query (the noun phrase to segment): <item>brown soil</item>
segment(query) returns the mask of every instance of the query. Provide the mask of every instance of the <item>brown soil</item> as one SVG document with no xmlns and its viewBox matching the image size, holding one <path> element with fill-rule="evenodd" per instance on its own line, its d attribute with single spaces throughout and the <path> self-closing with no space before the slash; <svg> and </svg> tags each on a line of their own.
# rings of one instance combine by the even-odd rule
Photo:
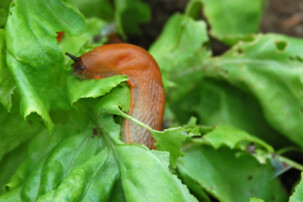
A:
<svg viewBox="0 0 303 202">
<path fill-rule="evenodd" d="M 267 8 L 263 17 L 262 23 L 260 28 L 261 32 L 273 32 L 285 34 L 291 36 L 299 37 L 303 37 L 303 0 L 270 0 Z"/>
<path fill-rule="evenodd" d="M 133 36 L 129 37 L 129 42 L 140 45 L 147 49 L 148 49 L 150 45 L 154 42 L 161 32 L 163 27 L 167 20 L 170 16 L 177 12 L 183 13 L 188 0 L 146 0 L 143 2 L 145 2 L 150 5 L 151 10 L 151 14 L 152 14 L 150 22 L 146 24 L 140 26 L 142 33 L 142 35 L 138 36 Z"/>
</svg>

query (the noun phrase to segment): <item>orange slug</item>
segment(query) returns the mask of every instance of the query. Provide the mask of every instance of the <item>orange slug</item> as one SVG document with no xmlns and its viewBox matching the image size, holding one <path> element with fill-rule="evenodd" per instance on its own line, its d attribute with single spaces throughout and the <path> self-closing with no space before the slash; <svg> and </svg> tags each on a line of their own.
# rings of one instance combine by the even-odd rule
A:
<svg viewBox="0 0 303 202">
<path fill-rule="evenodd" d="M 161 73 L 157 63 L 151 55 L 145 50 L 137 46 L 123 43 L 119 44 L 112 44 L 100 46 L 78 58 L 67 53 L 75 62 L 73 66 L 75 74 L 82 78 L 91 79 L 100 79 L 116 75 L 128 75 L 128 80 L 127 82 L 130 87 L 131 97 L 131 101 L 128 114 L 133 117 L 148 125 L 155 130 L 161 130 L 165 107 L 165 93 L 162 82 Z M 139 126 L 130 120 L 127 119 L 123 122 L 121 138 L 124 142 L 133 143 L 144 144 L 151 149 L 155 149 L 154 140 L 149 131 Z"/>
</svg>

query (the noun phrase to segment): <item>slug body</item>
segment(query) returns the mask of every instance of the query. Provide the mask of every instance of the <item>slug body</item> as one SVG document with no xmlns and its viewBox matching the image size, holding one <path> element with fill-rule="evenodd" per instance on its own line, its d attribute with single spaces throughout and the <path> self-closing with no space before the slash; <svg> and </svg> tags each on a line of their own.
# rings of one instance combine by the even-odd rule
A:
<svg viewBox="0 0 303 202">
<path fill-rule="evenodd" d="M 95 79 L 100 79 L 116 75 L 128 75 L 128 85 L 130 86 L 131 98 L 130 108 L 128 114 L 140 121 L 148 125 L 155 130 L 161 130 L 165 106 L 165 92 L 163 87 L 160 69 L 152 56 L 146 51 L 140 47 L 128 44 L 111 44 L 98 47 L 91 51 L 81 56 L 74 65 L 74 73 L 82 78 Z M 147 147 L 155 149 L 154 140 L 148 130 L 139 126 L 131 121 L 127 119 L 123 122 L 121 139 L 126 142 L 131 143 L 145 144 Z"/>
</svg>

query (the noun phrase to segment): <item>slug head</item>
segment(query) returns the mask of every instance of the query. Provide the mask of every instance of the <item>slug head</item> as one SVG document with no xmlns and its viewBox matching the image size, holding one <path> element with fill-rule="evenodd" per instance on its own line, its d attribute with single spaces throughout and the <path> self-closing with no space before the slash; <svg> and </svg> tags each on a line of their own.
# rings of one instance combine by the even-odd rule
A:
<svg viewBox="0 0 303 202">
<path fill-rule="evenodd" d="M 72 55 L 69 53 L 64 53 L 68 56 L 74 61 L 74 64 L 72 64 L 73 70 L 73 74 L 79 77 L 80 78 L 81 78 L 85 77 L 86 71 L 87 73 L 87 69 L 84 65 L 81 59 L 81 57 L 77 57 Z"/>
<path fill-rule="evenodd" d="M 65 54 L 75 61 L 73 65 L 73 74 L 83 79 L 99 79 L 109 77 L 114 75 L 121 74 L 127 75 L 131 72 L 137 72 L 132 75 L 142 75 L 144 74 L 150 77 L 154 77 L 158 82 L 162 84 L 161 75 L 160 71 L 156 62 L 148 52 L 141 48 L 133 45 L 127 44 L 114 44 L 104 45 L 96 48 L 82 55 L 78 58 L 68 53 Z"/>
</svg>

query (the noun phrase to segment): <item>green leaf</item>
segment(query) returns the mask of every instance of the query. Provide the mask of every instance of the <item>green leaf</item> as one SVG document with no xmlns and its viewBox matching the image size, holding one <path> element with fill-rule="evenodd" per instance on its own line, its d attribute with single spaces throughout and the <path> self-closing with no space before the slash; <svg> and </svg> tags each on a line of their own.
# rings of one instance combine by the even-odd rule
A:
<svg viewBox="0 0 303 202">
<path fill-rule="evenodd" d="M 266 201 L 274 200 L 277 201 L 286 201 L 286 192 L 278 180 L 279 179 L 274 178 L 275 170 L 269 163 L 265 164 L 259 164 L 252 156 L 247 153 L 236 150 L 231 150 L 225 147 L 222 147 L 217 150 L 209 146 L 197 144 L 194 144 L 185 146 L 185 155 L 178 160 L 177 167 L 181 177 L 191 178 L 191 183 L 186 185 L 191 188 L 198 185 L 219 200 L 229 202 L 246 201 L 252 197 L 257 197 Z"/>
<path fill-rule="evenodd" d="M 254 97 L 240 89 L 230 86 L 225 83 L 208 79 L 205 79 L 205 71 L 208 71 L 209 65 L 209 53 L 202 45 L 207 41 L 206 30 L 204 26 L 201 26 L 201 31 L 191 35 L 192 31 L 197 29 L 202 22 L 192 20 L 191 18 L 176 14 L 168 22 L 159 38 L 151 48 L 150 51 L 154 56 L 159 64 L 163 75 L 165 85 L 170 87 L 167 99 L 177 119 L 182 123 L 186 122 L 192 115 L 197 116 L 200 123 L 210 125 L 221 123 L 231 124 L 246 130 L 253 134 L 263 138 L 270 143 L 281 146 L 290 143 L 281 134 L 276 131 L 268 124 L 263 116 L 262 109 L 258 102 Z M 196 57 L 192 57 L 195 51 L 200 53 Z M 181 43 L 181 39 L 184 39 L 184 43 Z M 185 44 L 180 47 L 179 44 Z M 169 86 L 172 82 L 173 86 Z M 276 138 L 272 138 L 273 134 Z M 192 46 L 192 49 L 187 47 Z"/>
<path fill-rule="evenodd" d="M 182 116 L 175 116 L 181 118 L 188 118 L 194 114 L 200 118 L 200 123 L 207 124 L 230 123 L 240 127 L 249 131 L 253 134 L 266 138 L 266 141 L 277 143 L 276 145 L 290 144 L 284 139 L 280 137 L 280 133 L 297 144 L 302 145 L 302 128 L 303 114 L 301 109 L 303 108 L 301 88 L 302 88 L 302 58 L 301 49 L 303 41 L 299 39 L 278 35 L 268 34 L 270 35 L 258 35 L 253 41 L 247 42 L 241 42 L 226 53 L 220 57 L 206 59 L 201 65 L 189 66 L 186 71 L 182 70 L 169 71 L 173 82 L 177 82 L 182 84 L 187 82 L 187 88 L 181 86 L 179 89 L 172 89 L 168 98 L 174 111 Z M 261 123 L 264 126 L 258 130 L 254 121 Z M 269 134 L 273 134 L 278 139 L 272 140 Z M 185 109 L 187 116 L 182 115 Z M 243 100 L 237 98 L 244 96 Z M 229 87 L 226 82 L 229 84 L 234 87 Z M 225 82 L 218 82 L 218 80 L 225 81 Z M 264 118 L 267 123 L 263 122 Z M 270 127 L 266 124 L 269 123 Z"/>
<path fill-rule="evenodd" d="M 8 14 L 9 6 L 12 0 L 1 0 L 0 5 L 0 28 L 3 28 L 5 26 Z"/>
<path fill-rule="evenodd" d="M 185 140 L 189 138 L 188 134 L 185 129 L 180 127 L 181 128 L 173 128 L 167 129 L 163 131 L 151 131 L 152 134 L 156 141 L 156 146 L 158 150 L 163 151 L 168 151 L 170 154 L 170 162 L 173 167 L 175 167 L 176 161 L 179 157 L 183 155 L 180 148 L 181 148 L 182 144 Z"/>
<path fill-rule="evenodd" d="M 17 95 L 15 95 L 13 100 L 14 105 L 11 109 L 10 113 L 0 105 L 0 140 L 1 138 L 0 145 L 0 161 L 1 161 L 5 154 L 6 154 L 10 152 L 16 148 L 21 144 L 25 142 L 34 136 L 37 132 L 41 130 L 41 124 L 36 122 L 33 120 L 27 122 L 22 119 L 19 114 L 20 112 L 19 108 L 17 104 L 19 101 L 19 99 L 17 99 Z"/>
<path fill-rule="evenodd" d="M 35 168 L 26 177 L 25 184 L 22 189 L 21 194 L 22 199 L 31 201 L 38 197 L 43 195 L 57 187 L 61 182 L 69 173 L 82 164 L 87 161 L 88 157 L 92 156 L 99 150 L 98 146 L 101 142 L 96 138 L 92 138 L 92 135 L 87 131 L 83 133 L 66 139 L 59 144 L 42 158 Z"/>
<path fill-rule="evenodd" d="M 14 90 L 16 87 L 16 86 L 11 73 L 7 67 L 5 59 L 6 53 L 5 35 L 5 31 L 2 29 L 0 29 L 0 102 L 9 112 L 12 106 L 12 97 L 11 99 Z"/>
<path fill-rule="evenodd" d="M 7 13 L 6 9 L 2 8 L 0 8 L 0 28 L 4 27 L 4 26 L 6 23 L 8 12 Z"/>
<path fill-rule="evenodd" d="M 29 80 L 22 70 L 23 68 L 28 69 L 32 68 L 31 67 L 27 65 L 20 63 L 9 53 L 7 53 L 7 62 L 10 68 L 10 69 L 13 73 L 18 86 L 20 91 L 21 99 L 21 106 L 20 110 L 23 115 L 24 119 L 33 113 L 36 113 L 42 117 L 44 121 L 46 126 L 48 127 L 51 132 L 53 128 L 53 123 L 48 112 L 48 108 L 45 105 L 45 104 L 40 97 L 37 92 L 31 84 Z M 46 88 L 43 90 L 46 92 Z"/>
<path fill-rule="evenodd" d="M 68 83 L 69 95 L 71 103 L 73 103 L 77 101 L 82 98 L 94 98 L 98 97 L 103 96 L 108 93 L 115 87 L 121 83 L 128 80 L 127 76 L 121 75 L 116 75 L 118 76 L 108 77 L 110 78 L 99 79 L 81 80 L 73 76 L 70 76 Z"/>
<path fill-rule="evenodd" d="M 198 183 L 197 184 L 195 180 L 190 177 L 192 176 L 188 176 L 184 173 L 183 172 L 181 178 L 183 183 L 187 185 L 190 191 L 199 201 L 206 202 L 211 202 L 211 200 L 204 189 Z"/>
<path fill-rule="evenodd" d="M 221 201 L 286 201 L 287 194 L 276 177 L 280 166 L 303 169 L 299 164 L 279 155 L 273 155 L 273 147 L 263 141 L 271 140 L 274 147 L 289 143 L 280 137 L 280 133 L 300 145 L 302 137 L 302 75 L 302 40 L 275 35 L 250 36 L 224 33 L 222 39 L 230 43 L 245 38 L 222 56 L 210 58 L 209 44 L 205 22 L 190 18 L 200 9 L 198 3 L 189 8 L 187 15 L 175 14 L 168 22 L 162 34 L 150 50 L 159 63 L 167 92 L 168 107 L 173 124 L 186 123 L 190 117 L 196 116 L 199 123 L 218 126 L 197 126 L 194 117 L 182 127 L 156 131 L 145 124 L 127 115 L 131 99 L 126 76 L 121 75 L 99 80 L 80 80 L 71 75 L 70 66 L 71 60 L 63 56 L 63 52 L 68 51 L 77 56 L 105 42 L 105 38 L 95 42 L 108 24 L 103 19 L 112 17 L 100 11 L 106 9 L 111 15 L 113 11 L 105 6 L 113 7 L 105 0 L 76 0 L 87 16 L 101 16 L 102 20 L 96 18 L 86 19 L 87 29 L 83 17 L 65 0 L 42 1 L 34 0 L 14 0 L 12 4 L 5 32 L 0 30 L 0 174 L 0 185 L 5 187 L 0 194 L 0 201 L 197 201 L 191 193 L 200 201 L 210 201 L 209 194 Z M 121 32 L 132 33 L 146 18 L 149 9 L 143 1 L 116 0 L 115 17 Z M 120 139 L 122 118 L 127 118 L 150 131 L 155 139 L 158 150 L 150 150 L 143 145 L 123 143 Z M 12 96 L 10 89 L 16 84 L 4 85 L 7 78 L 15 81 L 18 88 Z M 56 40 L 56 31 L 65 31 L 65 36 L 59 44 Z M 51 136 L 42 126 L 40 116 L 53 132 Z M 266 161 L 261 164 L 254 157 L 263 156 Z M 264 140 L 251 136 L 247 133 L 255 134 Z M 248 133 L 232 127 L 237 126 Z M 300 192 L 298 187 L 293 197 Z M 232 125 L 219 125 L 226 122 Z M 180 175 L 181 181 L 174 174 Z M 98 8 L 99 3 L 105 7 Z"/>
<path fill-rule="evenodd" d="M 264 202 L 264 200 L 253 197 L 254 198 L 250 198 L 249 201 L 250 202 Z"/>
<path fill-rule="evenodd" d="M 155 155 L 145 148 L 141 148 L 136 146 L 130 146 L 127 145 L 123 146 L 117 146 L 117 153 L 120 159 L 121 160 L 119 164 L 121 172 L 122 184 L 127 201 L 197 201 L 189 192 L 186 187 L 181 182 L 177 177 L 172 175 L 169 171 L 167 166 L 167 162 L 165 163 Z M 155 178 L 158 179 L 155 183 Z"/>
<path fill-rule="evenodd" d="M 251 93 L 233 86 L 225 82 L 218 81 L 223 74 L 227 71 L 221 71 L 217 73 L 221 75 L 211 80 L 205 77 L 210 77 L 206 74 L 212 66 L 213 61 L 221 60 L 219 58 L 216 60 L 209 58 L 209 53 L 203 44 L 207 42 L 206 28 L 203 25 L 201 31 L 197 34 L 191 34 L 193 30 L 197 30 L 198 25 L 204 22 L 195 21 L 191 18 L 176 14 L 168 22 L 159 38 L 151 48 L 150 51 L 156 59 L 161 68 L 165 86 L 169 87 L 167 97 L 167 101 L 175 116 L 179 122 L 184 123 L 193 115 L 197 117 L 199 123 L 209 125 L 215 125 L 220 123 L 231 124 L 247 131 L 257 136 L 265 139 L 266 141 L 279 147 L 290 143 L 281 133 L 272 128 L 264 117 L 262 107 L 258 101 Z M 199 53 L 188 51 L 188 46 L 197 48 L 192 48 Z M 184 39 L 184 43 L 180 43 L 180 39 Z M 179 44 L 184 44 L 184 46 L 179 46 Z M 238 86 L 243 87 L 240 83 Z"/>
<path fill-rule="evenodd" d="M 16 124 L 12 125 L 15 127 L 8 127 L 9 128 L 14 128 L 18 132 L 10 133 L 9 134 L 15 134 L 15 140 L 11 138 L 11 141 L 8 143 L 17 142 L 21 140 L 27 140 L 31 137 L 30 141 L 27 147 L 26 158 L 14 174 L 10 179 L 5 186 L 5 190 L 13 190 L 19 187 L 25 180 L 32 171 L 35 166 L 59 143 L 66 138 L 79 133 L 83 131 L 89 124 L 89 118 L 86 114 L 86 110 L 79 109 L 78 111 L 62 111 L 64 112 L 57 111 L 57 116 L 61 117 L 61 119 L 56 121 L 60 122 L 60 124 L 56 124 L 52 135 L 48 135 L 46 130 L 41 128 L 41 124 L 37 126 L 40 126 L 39 130 L 33 130 L 37 127 L 31 123 L 29 125 L 35 135 L 27 135 L 29 129 L 16 127 Z M 14 118 L 13 120 L 16 120 L 16 115 L 12 114 Z M 25 132 L 20 136 L 20 130 Z M 19 119 L 19 124 L 22 123 Z M 10 137 L 9 135 L 6 137 Z M 21 119 L 21 117 L 18 118 Z"/>
<path fill-rule="evenodd" d="M 201 79 L 202 75 L 196 72 L 189 77 L 183 76 L 189 67 L 204 64 L 204 60 L 209 57 L 211 53 L 204 45 L 208 40 L 206 25 L 204 21 L 196 21 L 185 15 L 175 14 L 167 22 L 160 36 L 148 51 L 154 56 L 160 67 L 164 85 L 167 90 L 167 105 L 169 107 L 173 100 L 184 98 L 184 95 L 196 85 Z M 178 119 L 185 117 L 184 111 L 182 111 L 179 116 L 174 116 Z M 183 123 L 188 120 L 187 116 Z M 170 108 L 166 107 L 166 111 Z M 173 78 L 178 77 L 178 80 Z"/>
<path fill-rule="evenodd" d="M 56 32 L 64 30 L 66 32 L 73 35 L 78 35 L 85 30 L 85 23 L 83 18 L 78 11 L 74 10 L 71 5 L 60 0 L 55 0 L 50 2 L 33 0 L 25 1 L 17 0 L 11 3 L 10 12 L 6 26 L 7 56 L 7 64 L 14 76 L 21 95 L 21 112 L 24 118 L 32 113 L 36 113 L 41 116 L 49 130 L 51 131 L 53 127 L 53 123 L 49 114 L 50 109 L 68 109 L 69 106 L 66 94 L 66 75 L 71 74 L 63 69 L 63 56 L 62 52 L 57 44 L 56 37 Z"/>
<path fill-rule="evenodd" d="M 226 124 L 231 125 L 246 131 L 264 140 L 268 143 L 277 147 L 281 147 L 286 145 L 290 145 L 291 143 L 286 137 L 272 128 L 264 117 L 262 108 L 254 96 L 244 91 L 225 82 L 219 81 L 212 79 L 204 79 L 201 75 L 201 80 L 191 83 L 195 88 L 188 89 L 186 94 L 181 94 L 178 89 L 171 89 L 170 105 L 172 110 L 175 114 L 177 120 L 181 123 L 185 123 L 193 115 L 197 117 L 198 123 L 205 125 L 214 126 L 220 124 Z M 184 77 L 176 77 L 176 82 L 186 78 L 187 78 L 189 84 L 191 82 L 190 77 L 182 76 Z"/>
<path fill-rule="evenodd" d="M 64 33 L 64 37 L 62 39 L 59 44 L 62 49 L 66 52 L 73 54 L 71 55 L 79 56 L 91 50 L 97 46 L 103 45 L 106 39 L 102 37 L 99 41 L 95 41 L 95 37 L 96 38 L 100 37 L 100 30 L 105 29 L 108 24 L 108 23 L 100 19 L 96 18 L 89 18 L 85 20 L 87 25 L 85 30 L 81 35 L 77 36 L 73 36 L 67 33 Z M 65 64 L 71 64 L 71 62 L 73 62 L 69 57 L 65 57 Z"/>
<path fill-rule="evenodd" d="M 123 86 L 119 86 L 111 91 L 109 94 L 101 99 L 100 100 L 97 105 L 96 112 L 97 114 L 101 114 L 105 112 L 112 114 L 119 115 L 124 115 L 123 111 L 122 113 L 120 109 L 120 108 L 124 111 L 128 111 L 130 103 L 131 98 L 130 95 L 130 91 L 127 85 Z M 117 77 L 116 78 L 125 79 L 127 77 L 121 76 Z M 111 78 L 115 78 L 115 77 L 109 77 Z"/>
<path fill-rule="evenodd" d="M 195 16 L 197 11 L 197 4 L 199 3 L 203 5 L 203 11 L 211 27 L 211 34 L 218 39 L 228 44 L 232 45 L 241 39 L 249 37 L 247 35 L 258 32 L 262 16 L 264 3 L 263 0 L 242 0 L 238 1 L 232 0 L 219 0 L 215 1 L 211 0 L 192 0 L 189 4 L 187 9 L 187 13 L 192 16 Z"/>
<path fill-rule="evenodd" d="M 5 155 L 0 162 L 0 174 L 1 172 L 0 179 L 0 196 L 4 191 L 4 189 L 2 189 L 7 182 L 8 182 L 10 178 L 16 171 L 16 170 L 24 160 L 24 159 L 26 156 L 27 143 L 24 144 L 20 145 L 16 148 L 10 152 Z"/>
<path fill-rule="evenodd" d="M 74 3 L 85 16 L 89 18 L 90 17 L 96 17 L 109 21 L 113 21 L 114 17 L 114 10 L 113 6 L 110 1 L 106 0 L 75 0 Z"/>
<path fill-rule="evenodd" d="M 104 188 L 108 189 L 108 183 L 101 179 L 104 175 L 99 169 L 102 163 L 99 160 L 100 155 L 96 156 L 99 152 L 104 150 L 104 138 L 100 139 L 100 133 L 94 132 L 93 128 L 87 126 L 91 124 L 85 122 L 83 116 L 73 116 L 77 120 L 77 124 L 71 122 L 61 127 L 56 126 L 53 135 L 45 138 L 46 134 L 42 134 L 33 140 L 29 148 L 31 149 L 28 153 L 28 157 L 18 171 L 8 186 L 16 183 L 16 178 L 21 176 L 24 184 L 22 190 L 21 195 L 24 200 L 33 200 L 39 193 L 39 199 L 45 200 L 53 196 L 55 189 L 58 196 L 55 197 L 62 199 L 70 197 L 75 198 L 80 197 L 79 192 L 83 193 L 87 198 L 93 197 L 94 198 L 98 197 L 105 198 L 104 192 L 100 192 L 100 187 L 103 183 Z M 70 196 L 65 190 L 71 188 L 69 184 L 78 178 L 81 173 L 88 177 L 74 184 L 74 189 L 78 188 L 77 192 L 73 189 Z M 119 135 L 120 130 L 113 130 L 117 125 L 113 123 L 113 119 L 109 117 L 103 120 L 110 121 L 111 125 L 107 125 L 101 121 L 101 124 L 111 132 L 117 131 Z M 105 176 L 110 176 L 113 171 L 111 166 L 109 170 L 105 172 Z M 76 135 L 77 127 L 82 128 L 81 134 Z M 33 165 L 37 165 L 35 169 L 33 171 Z M 89 174 L 91 178 L 88 179 Z M 97 184 L 92 183 L 95 181 Z M 71 176 L 69 178 L 69 172 Z M 17 187 L 15 186 L 10 189 Z"/>
<path fill-rule="evenodd" d="M 105 149 L 95 156 L 94 156 L 89 159 L 82 165 L 77 168 L 65 179 L 55 191 L 52 191 L 41 197 L 38 201 L 47 201 L 60 200 L 69 201 L 73 200 L 86 199 L 102 201 L 108 201 L 111 196 L 118 193 L 113 193 L 115 184 L 119 183 L 120 179 L 122 182 L 123 192 L 127 201 L 142 201 L 142 196 L 145 200 L 147 198 L 151 201 L 165 201 L 168 199 L 172 198 L 179 201 L 197 201 L 189 193 L 185 186 L 180 183 L 182 182 L 170 173 L 164 162 L 150 151 L 136 146 L 125 146 L 116 146 L 117 154 L 115 158 L 113 152 Z M 149 183 L 154 176 L 161 176 L 161 180 L 158 180 L 158 183 Z M 138 159 L 144 159 L 141 164 L 138 164 Z M 161 191 L 166 187 L 166 192 Z M 125 198 L 122 194 L 121 198 Z M 117 164 L 116 160 L 120 162 Z M 127 154 L 132 153 L 132 155 Z"/>
<path fill-rule="evenodd" d="M 120 130 L 120 126 L 115 123 L 111 115 L 107 115 L 99 120 L 100 127 L 95 134 L 90 126 L 80 134 L 69 137 L 64 139 L 61 133 L 54 132 L 55 139 L 51 141 L 45 141 L 49 144 L 46 148 L 37 138 L 35 142 L 30 148 L 39 143 L 39 147 L 34 150 L 36 154 L 30 153 L 29 159 L 30 165 L 27 161 L 27 166 L 20 166 L 28 172 L 21 172 L 23 178 L 23 182 L 17 186 L 12 187 L 9 192 L 1 196 L 0 199 L 12 200 L 20 195 L 21 200 L 32 201 L 46 201 L 61 200 L 65 201 L 76 200 L 88 200 L 107 201 L 113 199 L 118 201 L 125 200 L 129 201 L 140 200 L 140 197 L 146 197 L 152 201 L 166 200 L 172 198 L 179 201 L 196 201 L 195 199 L 177 177 L 170 173 L 168 166 L 168 153 L 157 151 L 150 151 L 145 147 L 134 145 L 127 145 L 118 141 L 114 137 L 119 136 Z M 160 176 L 156 183 L 150 183 L 152 179 L 155 182 L 154 176 Z M 22 187 L 20 192 L 18 187 Z M 162 189 L 166 189 L 165 193 Z M 37 151 L 44 151 L 40 153 Z"/>
<path fill-rule="evenodd" d="M 171 71 L 181 70 L 184 71 L 188 66 L 192 66 L 196 64 L 203 64 L 204 59 L 210 56 L 210 52 L 204 47 L 202 45 L 208 41 L 208 38 L 206 29 L 206 25 L 204 21 L 196 21 L 185 15 L 179 14 L 175 14 L 168 20 L 161 34 L 154 44 L 150 47 L 149 51 L 153 56 L 156 60 L 160 67 L 162 74 L 163 80 L 165 87 L 175 87 L 178 83 L 178 87 L 182 89 L 188 87 L 187 82 L 180 84 L 177 81 L 176 84 L 170 83 L 172 79 Z M 184 85 L 186 87 L 181 87 Z"/>
<path fill-rule="evenodd" d="M 260 139 L 249 134 L 244 131 L 238 129 L 227 125 L 217 125 L 216 128 L 203 136 L 202 140 L 196 139 L 192 141 L 202 142 L 210 145 L 217 149 L 223 146 L 227 146 L 231 149 L 240 149 L 248 152 L 254 156 L 260 163 L 265 163 L 268 159 L 272 160 L 276 160 L 270 155 L 274 153 L 274 148 L 269 145 L 265 142 Z M 277 163 L 282 163 L 278 161 Z"/>
<path fill-rule="evenodd" d="M 145 23 L 149 21 L 151 16 L 151 12 L 149 6 L 145 3 L 140 0 L 116 0 L 114 1 L 115 5 L 115 21 L 118 27 L 118 31 L 123 35 L 128 34 L 139 34 L 140 32 L 139 28 L 138 27 L 140 24 Z"/>
<path fill-rule="evenodd" d="M 21 188 L 17 188 L 19 189 L 16 189 L 12 191 L 0 196 L 0 200 L 5 201 L 12 202 L 17 201 L 21 201 L 20 194 L 20 192 Z"/>
<path fill-rule="evenodd" d="M 194 179 L 191 178 L 191 176 L 188 176 L 184 173 L 182 173 L 182 176 L 179 175 L 181 178 L 183 183 L 187 185 L 191 193 L 200 201 L 210 202 L 211 200 L 206 192 L 203 187 L 202 187 L 197 183 L 196 183 Z"/>
<path fill-rule="evenodd" d="M 302 129 L 303 114 L 302 110 L 303 106 L 303 95 L 301 91 L 302 87 L 302 76 L 301 48 L 303 44 L 302 40 L 292 38 L 279 35 L 259 35 L 254 41 L 246 43 L 240 43 L 222 56 L 223 57 L 211 59 L 207 69 L 203 70 L 206 76 L 216 79 L 221 79 L 255 96 L 259 102 L 263 110 L 266 119 L 272 127 L 279 131 L 288 138 L 294 142 L 302 146 L 303 128 Z"/>
<path fill-rule="evenodd" d="M 38 201 L 76 201 L 80 200 L 99 201 L 109 201 L 109 199 L 116 183 L 118 183 L 119 177 L 119 169 L 116 163 L 113 154 L 107 149 L 105 149 L 96 155 L 90 158 L 83 164 L 74 170 L 60 185 L 55 191 L 49 191 L 45 196 L 40 197 Z"/>
<path fill-rule="evenodd" d="M 160 36 L 154 44 L 150 47 L 149 51 L 154 57 L 159 64 L 161 70 L 167 70 L 180 69 L 192 64 L 194 60 L 194 56 L 202 56 L 199 54 L 205 54 L 205 49 L 201 47 L 204 43 L 208 41 L 208 38 L 206 30 L 206 25 L 204 21 L 196 21 L 189 17 L 185 15 L 179 14 L 173 14 L 167 22 Z M 197 58 L 197 62 L 201 63 L 203 58 Z M 195 41 L 195 43 L 191 42 Z"/>
<path fill-rule="evenodd" d="M 214 130 L 210 132 L 203 136 L 203 139 L 210 144 L 216 149 L 217 149 L 224 145 L 229 147 L 230 149 L 241 148 L 243 143 L 244 146 L 248 146 L 248 144 L 253 143 L 265 149 L 267 152 L 272 153 L 274 152 L 274 149 L 269 145 L 260 139 L 250 135 L 244 131 L 236 129 L 236 128 L 226 125 L 218 125 Z"/>
<path fill-rule="evenodd" d="M 119 140 L 121 126 L 115 122 L 113 115 L 105 112 L 111 111 L 121 113 L 120 108 L 127 111 L 130 99 L 129 89 L 126 85 L 113 87 L 126 80 L 126 76 L 117 76 L 106 79 L 96 80 L 91 85 L 90 80 L 81 82 L 77 80 L 71 81 L 70 92 L 75 101 L 81 98 L 90 98 L 104 95 L 100 101 L 93 102 L 89 99 L 82 99 L 77 111 L 66 113 L 64 119 L 65 123 L 61 126 L 56 124 L 52 136 L 46 136 L 46 131 L 40 132 L 30 143 L 26 158 L 5 187 L 8 192 L 2 195 L 0 199 L 12 200 L 20 195 L 21 200 L 31 201 L 76 200 L 91 200 L 106 201 L 111 200 L 120 201 L 140 199 L 137 193 L 141 193 L 152 201 L 165 200 L 171 198 L 181 201 L 197 201 L 179 179 L 169 171 L 169 153 L 165 152 L 148 150 L 145 146 L 133 145 L 127 145 Z M 156 183 L 149 183 L 154 176 L 161 176 Z M 138 165 L 143 172 L 138 173 L 137 169 Z M 100 86 L 101 90 L 89 91 L 91 89 L 96 89 Z M 103 95 L 112 88 L 114 88 L 109 94 Z M 75 89 L 85 89 L 79 93 Z M 101 80 L 104 85 L 99 86 Z M 145 159 L 143 160 L 138 163 L 138 159 Z M 163 193 L 164 188 L 169 188 Z M 91 114 L 99 116 L 88 116 Z M 128 186 L 129 182 L 133 186 Z"/>
<path fill-rule="evenodd" d="M 303 200 L 303 183 L 302 179 L 303 173 L 301 173 L 301 178 L 300 182 L 296 187 L 294 192 L 289 199 L 289 202 L 299 202 Z"/>
</svg>

